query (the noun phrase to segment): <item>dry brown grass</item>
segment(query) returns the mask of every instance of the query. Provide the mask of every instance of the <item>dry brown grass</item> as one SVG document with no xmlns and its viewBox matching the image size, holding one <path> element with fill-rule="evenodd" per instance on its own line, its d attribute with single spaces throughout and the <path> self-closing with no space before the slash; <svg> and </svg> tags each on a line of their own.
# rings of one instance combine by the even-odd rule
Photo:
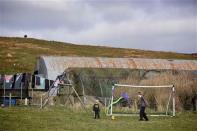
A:
<svg viewBox="0 0 197 131">
<path fill-rule="evenodd" d="M 176 97 L 176 109 L 179 111 L 191 109 L 191 99 L 194 94 L 197 93 L 197 80 L 192 79 L 194 77 L 191 73 L 187 72 L 170 71 L 168 72 L 164 72 L 154 77 L 148 78 L 138 79 L 130 77 L 126 80 L 122 80 L 120 83 L 136 85 L 158 86 L 161 85 L 173 85 L 175 86 L 176 94 L 175 99 Z M 143 89 L 121 88 L 117 88 L 115 96 L 120 96 L 121 92 L 126 92 L 131 96 L 135 96 L 135 99 L 138 91 L 142 91 L 147 99 L 148 99 L 150 106 L 154 107 L 155 103 L 157 105 L 156 107 L 158 111 L 161 111 L 166 109 L 167 102 L 169 97 L 170 91 L 169 89 L 165 89 L 161 88 L 155 89 L 147 88 L 149 89 Z"/>
</svg>

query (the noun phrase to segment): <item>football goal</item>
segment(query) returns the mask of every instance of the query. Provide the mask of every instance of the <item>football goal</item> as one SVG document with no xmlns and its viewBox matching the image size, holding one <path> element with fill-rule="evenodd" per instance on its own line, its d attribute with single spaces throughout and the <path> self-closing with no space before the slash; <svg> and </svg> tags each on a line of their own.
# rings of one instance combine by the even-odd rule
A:
<svg viewBox="0 0 197 131">
<path fill-rule="evenodd" d="M 138 92 L 142 92 L 144 97 L 146 100 L 148 105 L 146 109 L 146 111 L 147 115 L 152 116 L 175 116 L 175 89 L 174 85 L 151 86 L 145 86 L 129 85 L 119 84 L 115 84 L 112 86 L 111 95 L 111 99 L 109 104 L 106 108 L 106 114 L 109 116 L 134 116 L 139 114 L 139 100 L 138 95 L 137 97 Z"/>
</svg>

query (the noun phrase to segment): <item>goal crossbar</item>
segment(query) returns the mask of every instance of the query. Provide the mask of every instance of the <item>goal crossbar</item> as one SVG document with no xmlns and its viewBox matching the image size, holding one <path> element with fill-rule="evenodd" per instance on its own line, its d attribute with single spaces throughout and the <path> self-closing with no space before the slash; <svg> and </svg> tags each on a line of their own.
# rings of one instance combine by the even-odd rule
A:
<svg viewBox="0 0 197 131">
<path fill-rule="evenodd" d="M 123 87 L 127 87 L 140 88 L 172 88 L 175 86 L 173 85 L 169 85 L 155 86 L 144 86 L 130 85 L 118 84 L 114 84 L 114 88 L 116 86 Z"/>
</svg>

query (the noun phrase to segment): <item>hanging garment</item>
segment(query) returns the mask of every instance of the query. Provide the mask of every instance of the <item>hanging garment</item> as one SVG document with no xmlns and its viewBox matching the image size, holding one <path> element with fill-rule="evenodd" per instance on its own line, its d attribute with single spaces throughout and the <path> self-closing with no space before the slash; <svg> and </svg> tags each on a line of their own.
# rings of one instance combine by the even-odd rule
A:
<svg viewBox="0 0 197 131">
<path fill-rule="evenodd" d="M 14 89 L 15 85 L 15 81 L 16 81 L 17 74 L 16 73 L 13 77 L 12 89 Z"/>
<path fill-rule="evenodd" d="M 38 86 L 40 85 L 40 77 L 39 76 L 35 76 L 35 85 Z"/>
<path fill-rule="evenodd" d="M 21 88 L 22 74 L 23 73 L 19 73 L 17 74 L 16 75 L 16 76 L 14 88 L 16 89 L 20 89 Z"/>
<path fill-rule="evenodd" d="M 45 79 L 45 90 L 48 91 L 49 90 L 50 82 L 48 79 Z"/>
<path fill-rule="evenodd" d="M 53 85 L 54 81 L 55 80 L 50 80 L 50 87 Z"/>
<path fill-rule="evenodd" d="M 45 78 L 40 77 L 40 87 L 41 89 L 45 89 Z"/>
<path fill-rule="evenodd" d="M 45 88 L 45 78 L 38 76 L 36 76 L 36 89 L 44 90 Z M 39 86 L 38 84 L 37 80 L 38 81 L 39 79 Z"/>
<path fill-rule="evenodd" d="M 58 84 L 61 82 L 59 81 L 61 80 L 57 79 L 54 84 L 54 87 L 58 87 Z"/>
<path fill-rule="evenodd" d="M 26 73 L 23 73 L 22 76 L 22 81 L 21 82 L 25 83 L 26 77 Z"/>
<path fill-rule="evenodd" d="M 35 88 L 35 75 L 32 75 L 32 88 Z"/>
<path fill-rule="evenodd" d="M 30 83 L 31 81 L 32 74 L 31 73 L 27 73 L 26 78 Z"/>
<path fill-rule="evenodd" d="M 5 81 L 5 89 L 11 89 L 12 87 L 13 79 L 13 75 L 5 75 L 4 79 Z"/>
<path fill-rule="evenodd" d="M 5 82 L 8 83 L 12 80 L 13 75 L 5 75 Z"/>
<path fill-rule="evenodd" d="M 3 86 L 3 82 L 4 80 L 3 75 L 0 75 L 0 87 L 2 90 Z"/>
<path fill-rule="evenodd" d="M 31 74 L 29 73 L 25 73 L 24 86 L 25 89 L 28 89 L 29 88 L 29 84 L 31 81 Z"/>
</svg>

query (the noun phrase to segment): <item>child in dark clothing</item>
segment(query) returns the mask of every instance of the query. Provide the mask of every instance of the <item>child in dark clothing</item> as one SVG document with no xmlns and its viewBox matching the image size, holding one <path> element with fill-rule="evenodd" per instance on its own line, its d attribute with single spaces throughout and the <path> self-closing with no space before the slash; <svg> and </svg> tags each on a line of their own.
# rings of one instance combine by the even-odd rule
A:
<svg viewBox="0 0 197 131">
<path fill-rule="evenodd" d="M 149 105 L 148 104 L 141 92 L 138 92 L 139 101 L 140 107 L 140 119 L 138 120 L 143 121 L 143 117 L 147 122 L 149 120 L 145 112 L 145 108 Z"/>
<path fill-rule="evenodd" d="M 94 115 L 94 119 L 99 119 L 100 117 L 100 110 L 98 100 L 97 100 L 95 104 L 93 106 Z"/>
</svg>

